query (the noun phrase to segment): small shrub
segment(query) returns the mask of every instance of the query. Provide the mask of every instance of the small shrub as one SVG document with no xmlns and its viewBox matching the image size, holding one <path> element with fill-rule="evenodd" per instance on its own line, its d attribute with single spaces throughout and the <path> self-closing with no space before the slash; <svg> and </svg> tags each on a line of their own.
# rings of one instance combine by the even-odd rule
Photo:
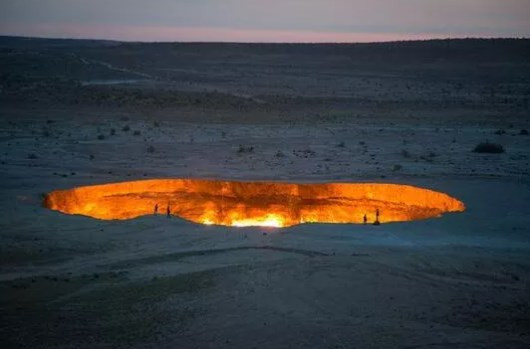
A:
<svg viewBox="0 0 530 349">
<path fill-rule="evenodd" d="M 32 153 L 30 154 L 28 154 L 27 158 L 30 159 L 37 159 L 38 157 L 36 154 Z"/>
<path fill-rule="evenodd" d="M 293 150 L 293 155 L 300 158 L 305 158 L 314 157 L 316 154 L 316 152 L 308 148 L 309 149 L 299 150 Z"/>
<path fill-rule="evenodd" d="M 115 135 L 116 131 L 113 127 L 110 131 L 110 135 L 113 136 Z"/>
<path fill-rule="evenodd" d="M 425 156 L 421 155 L 423 156 L 420 156 L 420 159 L 428 162 L 433 162 L 432 158 Z"/>
<path fill-rule="evenodd" d="M 502 145 L 494 143 L 484 142 L 479 144 L 474 148 L 473 152 L 480 153 L 504 153 L 505 151 Z"/>
<path fill-rule="evenodd" d="M 529 133 L 527 129 L 522 129 L 519 134 L 522 135 L 529 135 Z"/>
<path fill-rule="evenodd" d="M 151 145 L 151 146 L 148 147 L 147 150 L 148 153 L 154 153 L 156 151 L 155 147 Z"/>
<path fill-rule="evenodd" d="M 344 141 L 340 142 L 337 146 L 339 148 L 344 148 L 345 146 L 345 142 Z"/>
<path fill-rule="evenodd" d="M 138 136 L 142 133 L 138 130 L 135 130 L 133 133 L 134 136 Z"/>
<path fill-rule="evenodd" d="M 406 158 L 410 158 L 411 156 L 411 154 L 406 150 L 402 150 L 401 153 L 402 156 Z"/>
<path fill-rule="evenodd" d="M 122 130 L 124 132 L 128 132 L 130 130 L 130 126 L 127 125 L 123 127 Z"/>
<path fill-rule="evenodd" d="M 506 131 L 504 129 L 500 129 L 496 131 L 493 133 L 496 135 L 501 135 L 506 134 Z"/>
<path fill-rule="evenodd" d="M 239 153 L 250 153 L 254 151 L 254 147 L 252 146 L 248 147 L 244 147 L 241 145 L 239 145 L 238 152 Z"/>
<path fill-rule="evenodd" d="M 398 164 L 397 164 L 393 166 L 392 171 L 394 172 L 398 171 L 402 169 L 402 165 Z"/>
<path fill-rule="evenodd" d="M 104 140 L 105 138 L 106 137 L 102 134 L 101 134 L 97 136 L 97 139 L 100 140 Z"/>
</svg>

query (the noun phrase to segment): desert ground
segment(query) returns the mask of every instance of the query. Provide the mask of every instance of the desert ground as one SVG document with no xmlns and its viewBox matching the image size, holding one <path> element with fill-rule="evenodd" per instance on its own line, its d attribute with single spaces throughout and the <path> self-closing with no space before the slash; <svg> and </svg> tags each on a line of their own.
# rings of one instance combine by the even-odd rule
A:
<svg viewBox="0 0 530 349">
<path fill-rule="evenodd" d="M 0 211 L 0 343 L 3 348 L 526 348 L 530 347 L 530 79 L 530 40 L 461 40 L 341 45 L 170 43 L 124 43 L 108 41 L 55 40 L 0 37 Z M 298 183 L 365 182 L 409 184 L 441 191 L 464 201 L 467 211 L 432 219 L 379 225 L 307 224 L 284 228 L 206 226 L 162 215 L 115 222 L 64 214 L 42 207 L 43 193 L 77 186 L 153 178 L 191 178 L 282 181 Z M 505 153 L 477 153 L 472 150 L 483 141 L 502 145 Z"/>
</svg>

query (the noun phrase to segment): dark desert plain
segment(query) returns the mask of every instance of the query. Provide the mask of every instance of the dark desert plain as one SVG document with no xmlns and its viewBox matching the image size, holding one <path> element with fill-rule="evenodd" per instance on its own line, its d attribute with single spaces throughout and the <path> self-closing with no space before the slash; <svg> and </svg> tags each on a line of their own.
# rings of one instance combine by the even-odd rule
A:
<svg viewBox="0 0 530 349">
<path fill-rule="evenodd" d="M 530 54 L 529 39 L 478 39 L 359 44 L 126 43 L 109 41 L 40 39 L 0 37 L 0 218 L 0 340 L 2 348 L 501 348 L 530 348 Z M 164 178 L 183 178 L 302 183 L 382 183 L 405 184 L 443 192 L 464 202 L 466 210 L 434 218 L 384 224 L 302 224 L 289 227 L 236 227 L 197 224 L 162 212 L 126 220 L 104 220 L 58 212 L 43 206 L 44 195 L 55 190 L 115 182 Z M 502 145 L 504 153 L 485 153 L 472 151 L 483 141 Z"/>
</svg>

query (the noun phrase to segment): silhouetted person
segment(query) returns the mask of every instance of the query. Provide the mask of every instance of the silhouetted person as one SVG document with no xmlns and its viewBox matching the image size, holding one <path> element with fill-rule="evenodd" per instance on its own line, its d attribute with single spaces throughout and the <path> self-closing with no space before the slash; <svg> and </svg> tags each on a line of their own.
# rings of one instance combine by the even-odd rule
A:
<svg viewBox="0 0 530 349">
<path fill-rule="evenodd" d="M 158 204 L 155 204 L 154 209 L 154 215 L 157 215 L 158 211 Z"/>
<path fill-rule="evenodd" d="M 170 207 L 168 203 L 166 214 L 167 214 L 167 218 L 170 218 Z"/>
<path fill-rule="evenodd" d="M 367 223 L 367 218 L 366 214 L 364 214 L 363 219 L 363 224 L 366 225 Z"/>
<path fill-rule="evenodd" d="M 378 207 L 376 210 L 376 218 L 373 224 L 376 225 L 380 225 L 379 217 L 380 213 Z"/>
</svg>

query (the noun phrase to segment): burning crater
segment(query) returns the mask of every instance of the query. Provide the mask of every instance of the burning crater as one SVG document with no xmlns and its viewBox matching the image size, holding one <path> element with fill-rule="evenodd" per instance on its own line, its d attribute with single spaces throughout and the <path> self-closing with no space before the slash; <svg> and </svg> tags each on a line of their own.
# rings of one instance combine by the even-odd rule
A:
<svg viewBox="0 0 530 349">
<path fill-rule="evenodd" d="M 446 212 L 455 212 L 464 211 L 465 207 L 462 202 L 443 193 L 407 185 L 364 183 L 341 183 L 297 184 L 274 182 L 246 182 L 188 179 L 161 179 L 124 182 L 80 187 L 67 190 L 54 191 L 46 195 L 44 201 L 44 207 L 68 214 L 78 214 L 104 220 L 124 220 L 146 215 L 173 215 L 196 223 L 232 226 L 259 226 L 284 227 L 307 223 L 378 223 L 409 221 L 437 217 Z"/>
</svg>

